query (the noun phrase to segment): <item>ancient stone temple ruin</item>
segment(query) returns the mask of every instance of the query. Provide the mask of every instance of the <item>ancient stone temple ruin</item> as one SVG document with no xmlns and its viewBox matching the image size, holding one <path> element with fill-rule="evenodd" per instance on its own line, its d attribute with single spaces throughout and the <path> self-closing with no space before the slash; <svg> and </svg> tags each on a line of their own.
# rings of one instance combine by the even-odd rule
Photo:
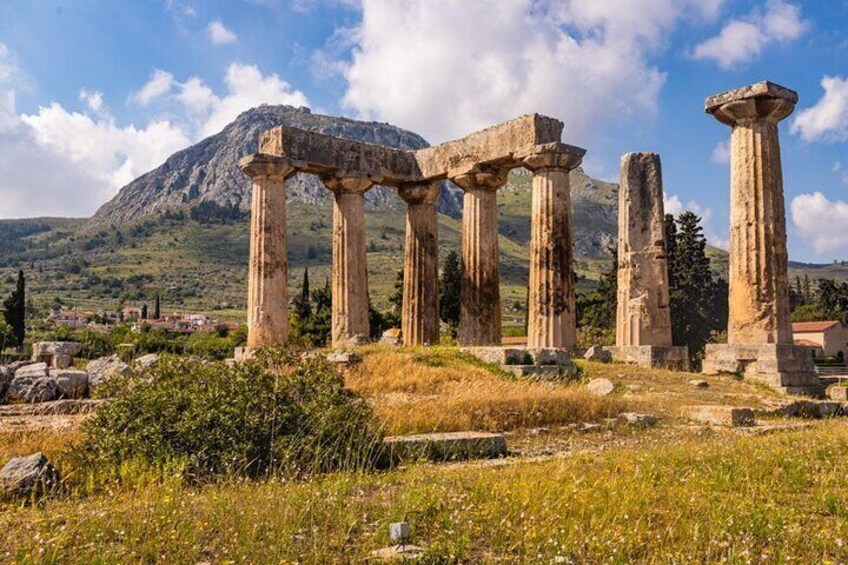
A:
<svg viewBox="0 0 848 565">
<path fill-rule="evenodd" d="M 509 170 L 523 166 L 533 172 L 528 349 L 573 348 L 576 334 L 572 232 L 570 220 L 569 172 L 580 164 L 586 150 L 561 143 L 562 122 L 542 115 L 526 115 L 459 139 L 417 151 L 407 151 L 280 126 L 261 134 L 259 153 L 241 160 L 242 169 L 253 181 L 248 303 L 248 349 L 285 345 L 287 336 L 285 180 L 297 173 L 316 174 L 333 194 L 332 346 L 354 345 L 368 338 L 368 293 L 364 193 L 377 184 L 395 188 L 407 205 L 402 318 L 402 336 L 405 345 L 432 344 L 438 342 L 438 257 L 436 207 L 442 181 L 448 179 L 464 191 L 461 255 L 462 259 L 460 344 L 470 346 L 501 345 L 497 190 L 505 185 Z"/>
<path fill-rule="evenodd" d="M 790 316 L 787 251 L 783 183 L 777 123 L 792 114 L 798 97 L 795 92 L 769 82 L 762 82 L 706 98 L 705 111 L 731 128 L 731 212 L 729 270 L 729 311 L 728 344 L 708 344 L 703 368 L 705 373 L 740 373 L 788 393 L 817 395 L 821 393 L 821 385 L 814 371 L 810 349 L 793 345 Z"/>
<path fill-rule="evenodd" d="M 618 256 L 618 292 L 616 322 L 616 345 L 610 348 L 613 359 L 646 367 L 658 367 L 689 370 L 688 347 L 672 346 L 672 337 L 664 220 L 662 175 L 660 157 L 654 153 L 628 153 L 622 157 L 619 195 Z"/>
</svg>

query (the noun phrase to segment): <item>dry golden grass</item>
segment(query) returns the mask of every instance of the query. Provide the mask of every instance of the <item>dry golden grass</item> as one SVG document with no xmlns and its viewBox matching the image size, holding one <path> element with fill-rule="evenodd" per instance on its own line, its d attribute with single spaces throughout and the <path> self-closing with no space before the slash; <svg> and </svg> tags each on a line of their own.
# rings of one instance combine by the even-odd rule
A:
<svg viewBox="0 0 848 565">
<path fill-rule="evenodd" d="M 495 431 L 593 421 L 617 415 L 624 408 L 621 400 L 615 397 L 600 398 L 593 396 L 576 384 L 529 382 L 520 380 L 449 348 L 388 348 L 375 346 L 362 349 L 363 362 L 350 370 L 346 376 L 348 386 L 368 398 L 389 434 L 441 431 L 480 430 Z"/>
</svg>

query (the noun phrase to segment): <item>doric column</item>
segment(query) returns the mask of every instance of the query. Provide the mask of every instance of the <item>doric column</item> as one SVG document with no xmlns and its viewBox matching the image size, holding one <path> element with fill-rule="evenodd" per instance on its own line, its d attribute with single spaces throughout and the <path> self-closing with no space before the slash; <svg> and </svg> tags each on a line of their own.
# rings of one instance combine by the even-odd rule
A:
<svg viewBox="0 0 848 565">
<path fill-rule="evenodd" d="M 664 220 L 663 191 L 660 155 L 653 153 L 627 153 L 621 159 L 619 199 L 618 248 L 618 292 L 616 326 L 616 346 L 672 346 L 672 340 Z"/>
<path fill-rule="evenodd" d="M 369 336 L 367 264 L 366 259 L 366 238 L 364 204 L 364 193 L 374 184 L 371 180 L 364 178 L 354 178 L 322 177 L 322 181 L 334 194 L 333 223 L 332 306 L 332 345 L 336 347 L 367 340 Z"/>
<path fill-rule="evenodd" d="M 576 319 L 569 172 L 581 163 L 585 149 L 559 144 L 552 144 L 525 158 L 524 166 L 533 172 L 528 315 L 528 348 L 573 348 L 576 343 Z"/>
<path fill-rule="evenodd" d="M 501 316 L 499 282 L 498 216 L 495 192 L 507 182 L 508 169 L 488 169 L 488 170 L 460 175 L 449 179 L 464 191 L 461 254 L 462 259 L 461 302 L 459 340 L 462 345 L 501 345 Z"/>
<path fill-rule="evenodd" d="M 436 204 L 440 195 L 441 187 L 439 183 L 420 183 L 400 186 L 397 193 L 407 204 L 402 319 L 402 333 L 404 345 L 424 345 L 437 344 L 439 339 L 438 294 L 438 253 Z"/>
<path fill-rule="evenodd" d="M 788 271 L 783 184 L 777 123 L 791 114 L 797 101 L 797 93 L 768 82 L 762 82 L 707 98 L 704 109 L 718 120 L 732 127 L 731 144 L 731 222 L 729 268 L 729 317 L 728 344 L 793 344 L 790 317 Z"/>
<path fill-rule="evenodd" d="M 255 154 L 240 161 L 241 170 L 253 180 L 251 210 L 250 249 L 248 280 L 248 335 L 247 344 L 248 350 L 263 347 L 281 347 L 286 344 L 288 331 L 287 291 L 286 210 L 285 180 L 297 171 L 286 159 L 262 154 Z"/>
</svg>

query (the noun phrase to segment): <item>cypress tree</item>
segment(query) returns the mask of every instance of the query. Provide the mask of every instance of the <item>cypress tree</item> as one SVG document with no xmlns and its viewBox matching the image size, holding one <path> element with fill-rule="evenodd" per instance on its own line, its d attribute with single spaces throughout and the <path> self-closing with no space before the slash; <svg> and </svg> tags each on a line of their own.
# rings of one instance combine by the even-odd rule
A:
<svg viewBox="0 0 848 565">
<path fill-rule="evenodd" d="M 153 318 L 158 320 L 159 319 L 161 314 L 160 309 L 160 295 L 157 293 L 155 296 Z"/>
<path fill-rule="evenodd" d="M 147 319 L 148 315 L 148 307 L 146 303 L 142 305 L 140 315 L 141 319 Z"/>
<path fill-rule="evenodd" d="M 12 341 L 13 345 L 19 347 L 23 346 L 25 337 L 25 312 L 26 308 L 25 281 L 24 273 L 21 269 L 18 274 L 16 289 L 5 299 L 3 304 L 4 310 L 4 319 L 10 328 Z"/>
<path fill-rule="evenodd" d="M 460 314 L 460 304 L 461 268 L 459 258 L 457 252 L 452 250 L 448 254 L 445 259 L 442 274 L 439 282 L 440 298 L 439 296 L 440 315 L 440 319 L 449 326 L 452 335 L 455 337 L 458 329 Z"/>
</svg>

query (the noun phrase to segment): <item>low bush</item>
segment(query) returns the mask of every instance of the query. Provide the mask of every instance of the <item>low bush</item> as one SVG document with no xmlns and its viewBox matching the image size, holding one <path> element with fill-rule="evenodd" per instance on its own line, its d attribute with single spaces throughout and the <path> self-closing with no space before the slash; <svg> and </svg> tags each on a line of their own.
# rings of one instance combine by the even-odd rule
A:
<svg viewBox="0 0 848 565">
<path fill-rule="evenodd" d="M 235 365 L 165 355 L 144 374 L 115 379 L 109 383 L 111 397 L 84 426 L 80 452 L 83 466 L 118 477 L 122 468 L 141 464 L 160 469 L 181 469 L 184 476 L 193 481 L 272 475 L 297 476 L 319 472 L 366 469 L 377 462 L 382 437 L 369 406 L 359 396 L 345 388 L 342 377 L 323 359 L 302 359 L 289 353 L 265 352 L 257 360 Z"/>
</svg>

